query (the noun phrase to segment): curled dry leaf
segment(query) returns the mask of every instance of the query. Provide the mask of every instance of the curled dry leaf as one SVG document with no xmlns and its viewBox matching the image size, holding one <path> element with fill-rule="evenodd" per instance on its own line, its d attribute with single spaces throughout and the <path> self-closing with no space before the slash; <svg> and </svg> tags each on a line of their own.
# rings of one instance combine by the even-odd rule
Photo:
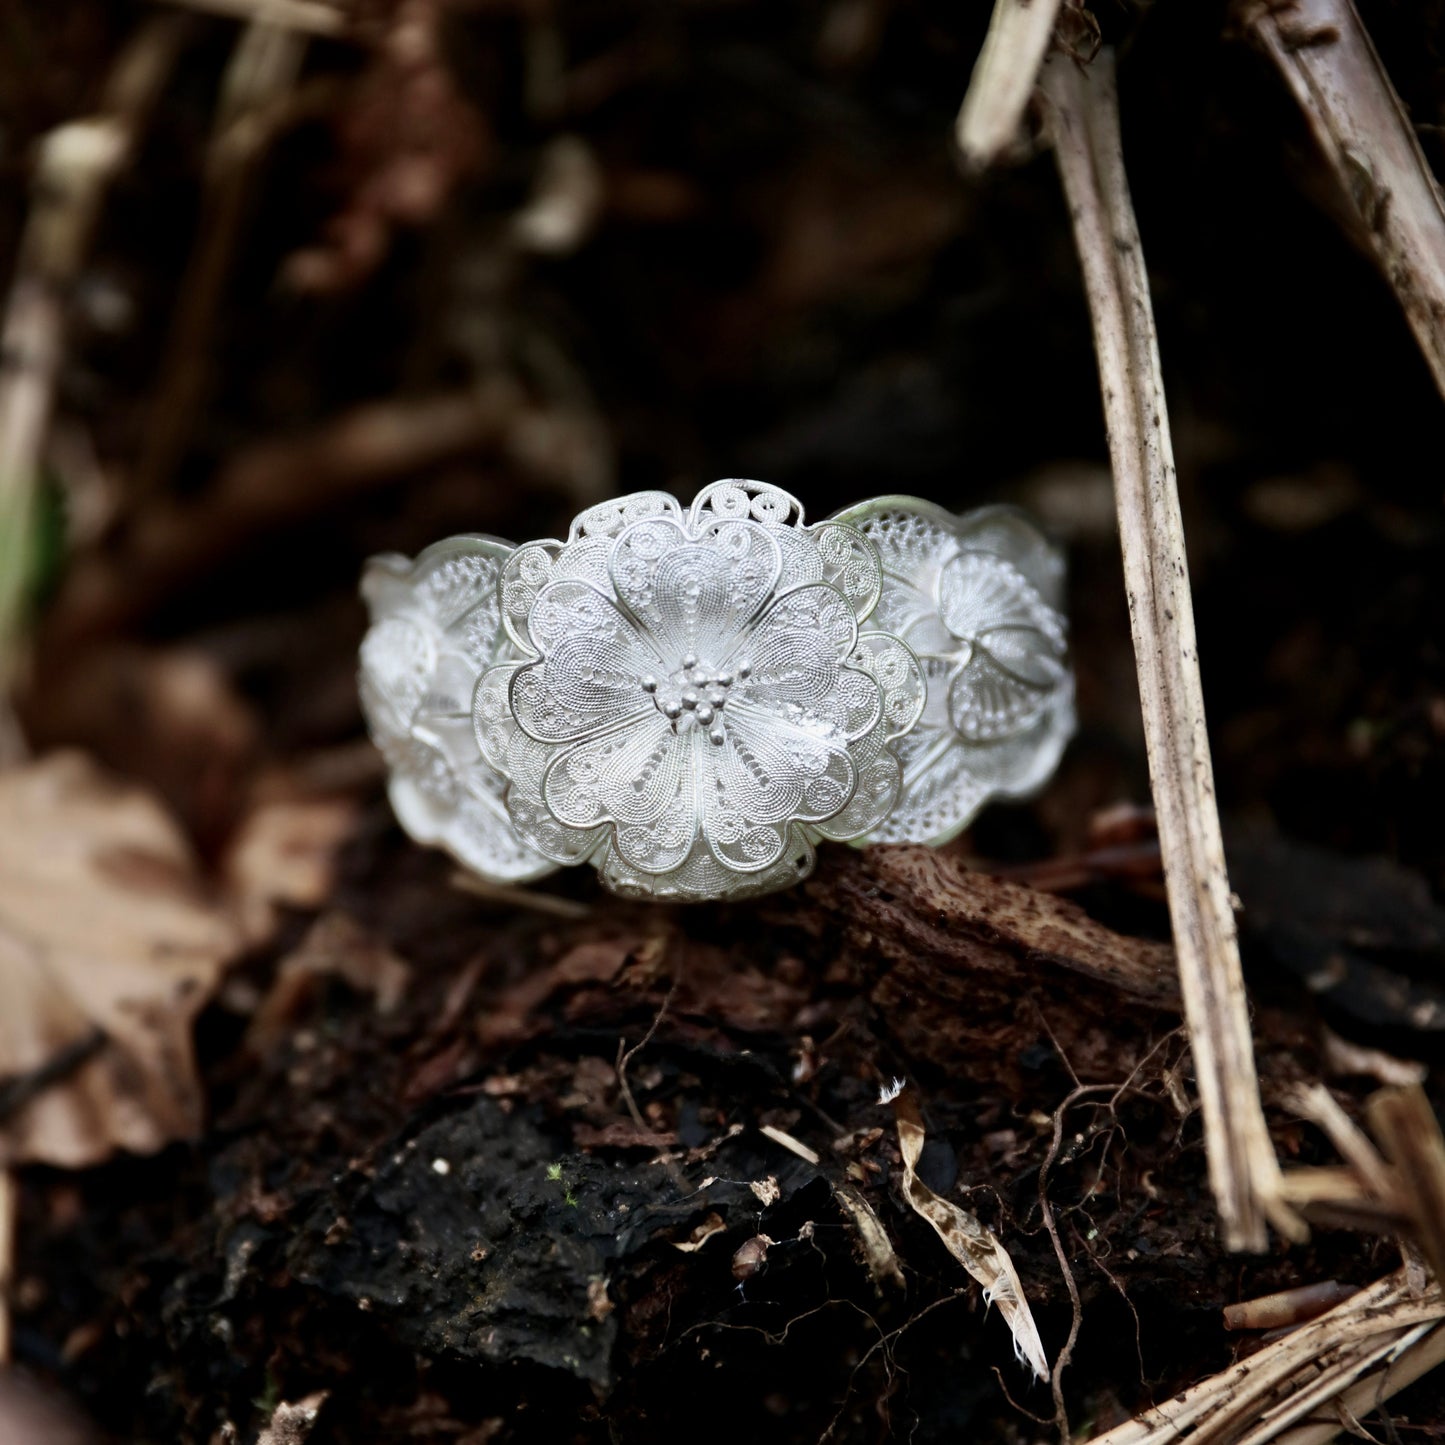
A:
<svg viewBox="0 0 1445 1445">
<path fill-rule="evenodd" d="M 84 755 L 64 752 L 0 775 L 0 1082 L 0 1166 L 30 1160 L 77 1168 L 97 1162 L 118 1148 L 147 1153 L 199 1130 L 202 1102 L 192 1049 L 191 1024 L 240 942 L 230 917 L 204 897 L 192 859 L 177 827 L 148 793 L 116 784 Z"/>
<path fill-rule="evenodd" d="M 911 1208 L 930 1224 L 950 1252 L 983 1287 L 986 1302 L 997 1305 L 1010 1329 L 1018 1357 L 1029 1364 L 1039 1378 L 1047 1378 L 1049 1371 L 1043 1346 L 1012 1260 L 995 1235 L 971 1213 L 935 1194 L 917 1176 L 916 1169 L 925 1141 L 925 1131 L 914 1093 L 906 1089 L 897 1097 L 894 1106 L 904 1170 L 904 1193 Z"/>
<path fill-rule="evenodd" d="M 697 1225 L 692 1230 L 686 1240 L 672 1242 L 674 1248 L 684 1253 L 692 1253 L 698 1251 L 712 1238 L 725 1232 L 726 1227 L 724 1221 L 716 1211 L 712 1211 Z"/>
<path fill-rule="evenodd" d="M 854 1188 L 846 1185 L 835 1189 L 834 1197 L 851 1219 L 857 1233 L 862 1254 L 875 1287 L 881 1295 L 885 1283 L 902 1289 L 906 1283 L 896 1253 L 880 1220 L 864 1196 Z"/>
</svg>

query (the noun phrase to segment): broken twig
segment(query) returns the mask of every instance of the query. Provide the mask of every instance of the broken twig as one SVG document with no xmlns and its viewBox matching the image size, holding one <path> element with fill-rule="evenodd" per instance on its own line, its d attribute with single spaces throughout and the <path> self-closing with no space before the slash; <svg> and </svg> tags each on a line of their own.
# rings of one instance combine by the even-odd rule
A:
<svg viewBox="0 0 1445 1445">
<path fill-rule="evenodd" d="M 1398 299 L 1440 391 L 1445 395 L 1445 203 L 1412 126 L 1351 0 L 1293 0 L 1289 6 L 1250 0 L 1236 8 L 1244 32 L 1269 56 L 1301 110 L 1356 225 L 1357 238 L 1369 249 Z"/>
<path fill-rule="evenodd" d="M 966 164 L 979 169 L 986 168 L 1007 151 L 1015 138 L 1050 41 L 1061 0 L 996 0 L 985 42 L 976 63 L 956 122 L 955 139 Z"/>
</svg>

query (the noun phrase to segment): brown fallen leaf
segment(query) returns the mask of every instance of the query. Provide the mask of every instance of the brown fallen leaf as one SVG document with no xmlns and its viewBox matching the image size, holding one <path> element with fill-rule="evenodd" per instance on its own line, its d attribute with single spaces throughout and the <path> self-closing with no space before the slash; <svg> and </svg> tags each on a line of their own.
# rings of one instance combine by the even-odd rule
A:
<svg viewBox="0 0 1445 1445">
<path fill-rule="evenodd" d="M 73 1168 L 94 1164 L 118 1148 L 146 1154 L 199 1131 L 203 1104 L 193 1056 L 192 1023 L 241 941 L 230 915 L 205 897 L 189 851 L 177 827 L 148 793 L 116 783 L 82 753 L 59 753 L 0 775 L 0 1167 L 32 1160 Z"/>
</svg>

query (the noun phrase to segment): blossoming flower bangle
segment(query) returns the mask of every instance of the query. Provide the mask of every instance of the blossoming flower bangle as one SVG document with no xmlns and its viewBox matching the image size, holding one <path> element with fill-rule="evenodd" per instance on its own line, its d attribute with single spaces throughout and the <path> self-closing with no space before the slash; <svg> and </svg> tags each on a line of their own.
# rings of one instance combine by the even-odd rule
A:
<svg viewBox="0 0 1445 1445">
<path fill-rule="evenodd" d="M 582 512 L 564 539 L 513 546 L 487 537 L 453 537 L 411 561 L 388 555 L 368 562 L 361 586 L 373 620 L 361 648 L 360 693 L 369 728 L 390 767 L 390 800 L 404 828 L 494 882 L 535 880 L 560 865 L 590 862 L 615 893 L 676 901 L 746 898 L 788 886 L 810 873 L 818 840 L 947 842 L 990 798 L 1027 795 L 1048 779 L 1074 727 L 1073 686 L 1066 656 L 1062 557 L 1021 513 L 995 507 L 958 517 L 918 498 L 880 498 L 811 524 L 793 496 L 761 482 L 726 480 L 705 488 L 687 510 L 665 492 L 641 492 Z"/>
</svg>

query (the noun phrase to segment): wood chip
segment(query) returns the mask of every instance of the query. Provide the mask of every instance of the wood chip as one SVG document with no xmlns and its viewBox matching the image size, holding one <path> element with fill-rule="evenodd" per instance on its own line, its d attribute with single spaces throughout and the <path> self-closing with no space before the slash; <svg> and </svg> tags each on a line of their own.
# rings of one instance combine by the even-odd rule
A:
<svg viewBox="0 0 1445 1445">
<path fill-rule="evenodd" d="M 760 1125 L 758 1131 L 813 1166 L 820 1162 L 820 1156 L 812 1149 L 786 1132 L 771 1125 Z"/>
</svg>

